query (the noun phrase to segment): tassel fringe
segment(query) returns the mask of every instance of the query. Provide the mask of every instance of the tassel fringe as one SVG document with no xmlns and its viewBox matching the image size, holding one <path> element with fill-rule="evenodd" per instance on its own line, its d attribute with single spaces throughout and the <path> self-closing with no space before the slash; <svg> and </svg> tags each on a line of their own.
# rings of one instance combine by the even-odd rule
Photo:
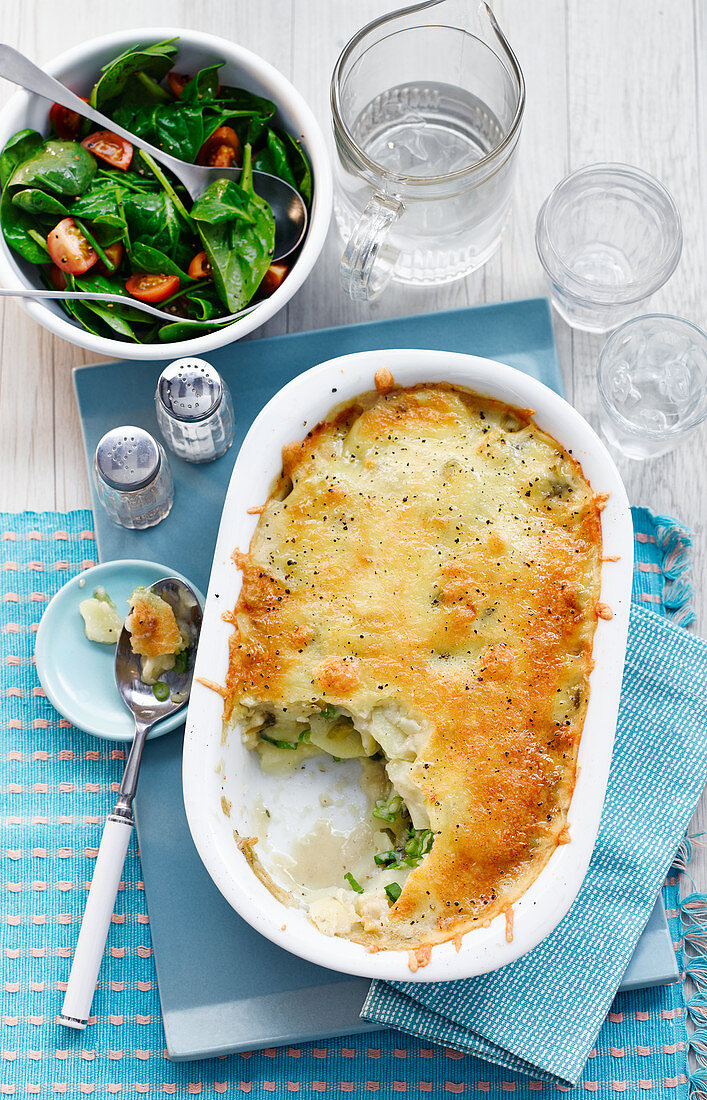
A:
<svg viewBox="0 0 707 1100">
<path fill-rule="evenodd" d="M 684 973 L 691 981 L 696 992 L 686 1001 L 687 1013 L 694 1029 L 689 1037 L 689 1047 L 694 1057 L 695 1067 L 690 1076 L 690 1094 L 693 1100 L 707 1100 L 707 894 L 694 890 L 681 897 L 679 907 L 683 933 L 683 963 Z M 674 866 L 692 882 L 687 870 L 695 848 L 706 846 L 702 839 L 706 834 L 697 834 L 691 837 L 685 837 L 679 846 Z"/>
<path fill-rule="evenodd" d="M 666 579 L 664 587 L 663 600 L 668 616 L 675 624 L 686 627 L 695 621 L 695 614 L 688 605 L 694 595 L 694 588 L 690 581 L 691 569 L 691 557 L 689 551 L 692 541 L 692 531 L 671 517 L 657 515 L 655 519 L 657 537 L 663 551 L 662 571 Z"/>
</svg>

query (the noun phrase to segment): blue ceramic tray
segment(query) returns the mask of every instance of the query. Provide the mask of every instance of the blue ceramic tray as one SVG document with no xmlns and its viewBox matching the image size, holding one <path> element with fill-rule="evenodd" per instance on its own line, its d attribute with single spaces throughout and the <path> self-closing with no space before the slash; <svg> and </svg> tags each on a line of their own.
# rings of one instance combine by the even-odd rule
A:
<svg viewBox="0 0 707 1100">
<path fill-rule="evenodd" d="M 189 835 L 181 794 L 181 730 L 146 745 L 136 808 L 144 877 L 168 1053 L 173 1059 L 185 1060 L 376 1029 L 358 1017 L 370 983 L 313 966 L 276 947 L 253 931 L 226 903 L 203 868 Z M 135 533 L 113 525 L 93 498 L 99 559 L 144 558 L 165 562 L 206 591 L 225 492 L 240 443 L 257 412 L 286 381 L 318 362 L 356 350 L 399 347 L 432 348 L 472 353 L 509 363 L 562 392 L 548 303 L 542 298 L 242 342 L 211 354 L 210 360 L 230 385 L 236 410 L 237 434 L 232 450 L 209 466 L 191 466 L 170 455 L 176 493 L 171 515 L 156 528 Z M 120 424 L 137 424 L 157 433 L 153 397 L 157 378 L 164 364 L 129 361 L 76 369 L 74 378 L 88 458 L 107 429 Z M 679 980 L 663 906 L 659 900 L 626 972 L 622 989 L 661 984 Z"/>
</svg>

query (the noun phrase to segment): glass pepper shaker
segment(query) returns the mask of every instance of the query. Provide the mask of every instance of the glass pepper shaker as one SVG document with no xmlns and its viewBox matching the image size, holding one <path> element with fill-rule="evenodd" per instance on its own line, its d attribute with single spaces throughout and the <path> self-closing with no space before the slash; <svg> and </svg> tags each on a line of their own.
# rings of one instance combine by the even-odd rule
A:
<svg viewBox="0 0 707 1100">
<path fill-rule="evenodd" d="M 93 465 L 93 478 L 98 498 L 109 516 L 115 523 L 130 529 L 142 529 L 155 526 L 170 513 L 174 497 L 173 480 L 165 452 L 158 442 L 144 429 L 134 426 L 125 426 L 112 429 L 102 437 L 96 449 Z"/>
<path fill-rule="evenodd" d="M 229 389 L 216 370 L 205 360 L 197 358 L 184 358 L 168 364 L 159 377 L 155 397 L 157 420 L 167 446 L 179 457 L 193 463 L 209 462 L 223 455 L 233 442 L 235 427 L 234 411 Z"/>
</svg>

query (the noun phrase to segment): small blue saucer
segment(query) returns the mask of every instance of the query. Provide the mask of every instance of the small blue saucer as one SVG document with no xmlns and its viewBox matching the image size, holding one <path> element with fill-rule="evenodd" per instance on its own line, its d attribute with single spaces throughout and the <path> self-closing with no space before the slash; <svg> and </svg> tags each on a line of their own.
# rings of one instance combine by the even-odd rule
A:
<svg viewBox="0 0 707 1100">
<path fill-rule="evenodd" d="M 92 595 L 97 587 L 102 586 L 114 601 L 119 612 L 128 615 L 128 598 L 137 586 L 147 586 L 164 577 L 175 576 L 191 585 L 203 608 L 204 596 L 186 577 L 174 570 L 153 562 L 138 560 L 110 561 L 86 570 L 65 584 L 48 604 L 38 627 L 35 650 L 36 668 L 42 687 L 55 709 L 73 725 L 86 732 L 109 740 L 132 741 L 134 730 L 133 718 L 120 697 L 114 681 L 115 647 L 91 642 L 85 636 L 84 623 L 79 611 L 79 603 Z M 174 729 L 184 722 L 186 712 L 184 707 L 155 725 L 147 738 L 158 737 Z"/>
</svg>

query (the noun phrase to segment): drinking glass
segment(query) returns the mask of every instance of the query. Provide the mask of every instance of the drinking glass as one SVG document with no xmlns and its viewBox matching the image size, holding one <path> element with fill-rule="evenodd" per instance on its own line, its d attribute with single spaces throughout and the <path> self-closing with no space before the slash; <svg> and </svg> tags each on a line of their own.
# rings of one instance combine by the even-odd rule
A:
<svg viewBox="0 0 707 1100">
<path fill-rule="evenodd" d="M 598 363 L 598 384 L 601 401 L 600 424 L 606 439 L 630 458 L 642 459 L 667 453 L 694 432 L 707 418 L 707 334 L 689 321 L 668 315 L 652 314 L 630 320 L 615 331 L 604 344 Z"/>
<path fill-rule="evenodd" d="M 518 62 L 487 3 L 465 18 L 466 27 L 448 25 L 450 0 L 429 0 L 389 14 L 365 26 L 345 47 L 332 74 L 331 99 L 336 150 L 335 217 L 346 244 L 340 271 L 343 288 L 355 300 L 376 298 L 391 277 L 398 282 L 423 286 L 446 283 L 463 277 L 486 262 L 498 246 L 510 211 L 513 168 L 525 102 L 524 80 Z"/>
<path fill-rule="evenodd" d="M 671 194 L 656 180 L 638 168 L 620 164 L 595 164 L 574 172 L 559 183 L 542 206 L 536 222 L 536 248 L 547 278 L 551 300 L 558 313 L 573 327 L 596 333 L 607 332 L 632 316 L 672 276 L 680 258 L 683 243 L 680 216 Z"/>
</svg>

